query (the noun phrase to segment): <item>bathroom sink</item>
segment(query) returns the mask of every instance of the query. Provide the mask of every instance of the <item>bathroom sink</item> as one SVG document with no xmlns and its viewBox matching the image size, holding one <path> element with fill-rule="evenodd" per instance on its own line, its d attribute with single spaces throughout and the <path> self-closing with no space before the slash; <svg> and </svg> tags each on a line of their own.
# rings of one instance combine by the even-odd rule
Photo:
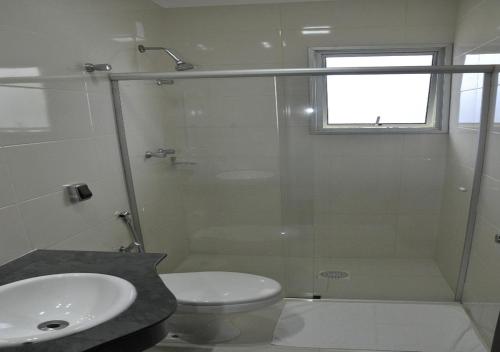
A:
<svg viewBox="0 0 500 352">
<path fill-rule="evenodd" d="M 10 346 L 34 343 L 58 338 L 76 333 L 93 327 L 114 318 L 129 307 L 135 300 L 137 293 L 135 287 L 127 281 L 118 277 L 103 274 L 83 273 L 68 273 L 54 275 L 42 276 L 14 282 L 0 287 L 0 348 Z"/>
</svg>

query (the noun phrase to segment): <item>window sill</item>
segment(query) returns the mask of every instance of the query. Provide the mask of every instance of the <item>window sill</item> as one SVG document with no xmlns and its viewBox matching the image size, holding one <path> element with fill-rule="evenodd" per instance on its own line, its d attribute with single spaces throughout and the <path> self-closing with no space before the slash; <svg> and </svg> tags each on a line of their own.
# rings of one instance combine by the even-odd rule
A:
<svg viewBox="0 0 500 352">
<path fill-rule="evenodd" d="M 446 130 L 433 127 L 419 127 L 415 128 L 393 127 L 357 127 L 353 128 L 349 127 L 339 127 L 333 128 L 330 127 L 326 128 L 311 128 L 310 131 L 311 134 L 445 134 L 449 132 Z"/>
</svg>

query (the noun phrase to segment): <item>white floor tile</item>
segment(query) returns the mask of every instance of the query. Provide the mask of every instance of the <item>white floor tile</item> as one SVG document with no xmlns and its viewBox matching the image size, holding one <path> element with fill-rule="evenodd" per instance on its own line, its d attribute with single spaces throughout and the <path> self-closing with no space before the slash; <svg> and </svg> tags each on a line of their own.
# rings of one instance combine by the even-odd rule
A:
<svg viewBox="0 0 500 352">
<path fill-rule="evenodd" d="M 436 352 L 448 352 L 487 351 L 476 334 L 467 315 L 461 306 L 456 304 L 407 303 L 364 301 L 315 301 L 291 300 L 286 303 L 274 334 L 273 345 L 313 348 L 346 349 L 352 350 L 403 351 Z"/>
</svg>

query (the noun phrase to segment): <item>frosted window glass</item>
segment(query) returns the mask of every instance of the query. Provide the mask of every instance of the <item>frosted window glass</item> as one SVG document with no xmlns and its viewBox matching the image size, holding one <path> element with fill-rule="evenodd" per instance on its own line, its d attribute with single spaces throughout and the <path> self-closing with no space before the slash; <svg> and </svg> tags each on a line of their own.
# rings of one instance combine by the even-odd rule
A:
<svg viewBox="0 0 500 352">
<path fill-rule="evenodd" d="M 328 76 L 327 83 L 328 124 L 375 124 L 380 116 L 379 122 L 383 124 L 425 124 L 431 79 L 431 74 L 396 74 L 392 75 L 362 75 Z M 346 56 L 332 56 L 326 58 L 326 66 L 330 68 L 343 67 L 371 67 L 394 66 L 431 66 L 433 62 L 433 56 L 429 54 L 423 55 L 411 55 Z"/>
</svg>

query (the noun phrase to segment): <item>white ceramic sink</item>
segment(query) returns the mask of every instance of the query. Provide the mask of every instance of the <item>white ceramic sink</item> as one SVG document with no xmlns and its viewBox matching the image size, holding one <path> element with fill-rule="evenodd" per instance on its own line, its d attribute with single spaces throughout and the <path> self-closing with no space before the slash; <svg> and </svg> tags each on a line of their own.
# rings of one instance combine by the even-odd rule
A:
<svg viewBox="0 0 500 352">
<path fill-rule="evenodd" d="M 59 338 L 85 330 L 112 319 L 125 310 L 134 302 L 137 294 L 135 287 L 126 280 L 113 276 L 100 274 L 82 273 L 69 273 L 36 277 L 11 283 L 0 287 L 0 347 L 11 346 L 37 342 Z"/>
</svg>

